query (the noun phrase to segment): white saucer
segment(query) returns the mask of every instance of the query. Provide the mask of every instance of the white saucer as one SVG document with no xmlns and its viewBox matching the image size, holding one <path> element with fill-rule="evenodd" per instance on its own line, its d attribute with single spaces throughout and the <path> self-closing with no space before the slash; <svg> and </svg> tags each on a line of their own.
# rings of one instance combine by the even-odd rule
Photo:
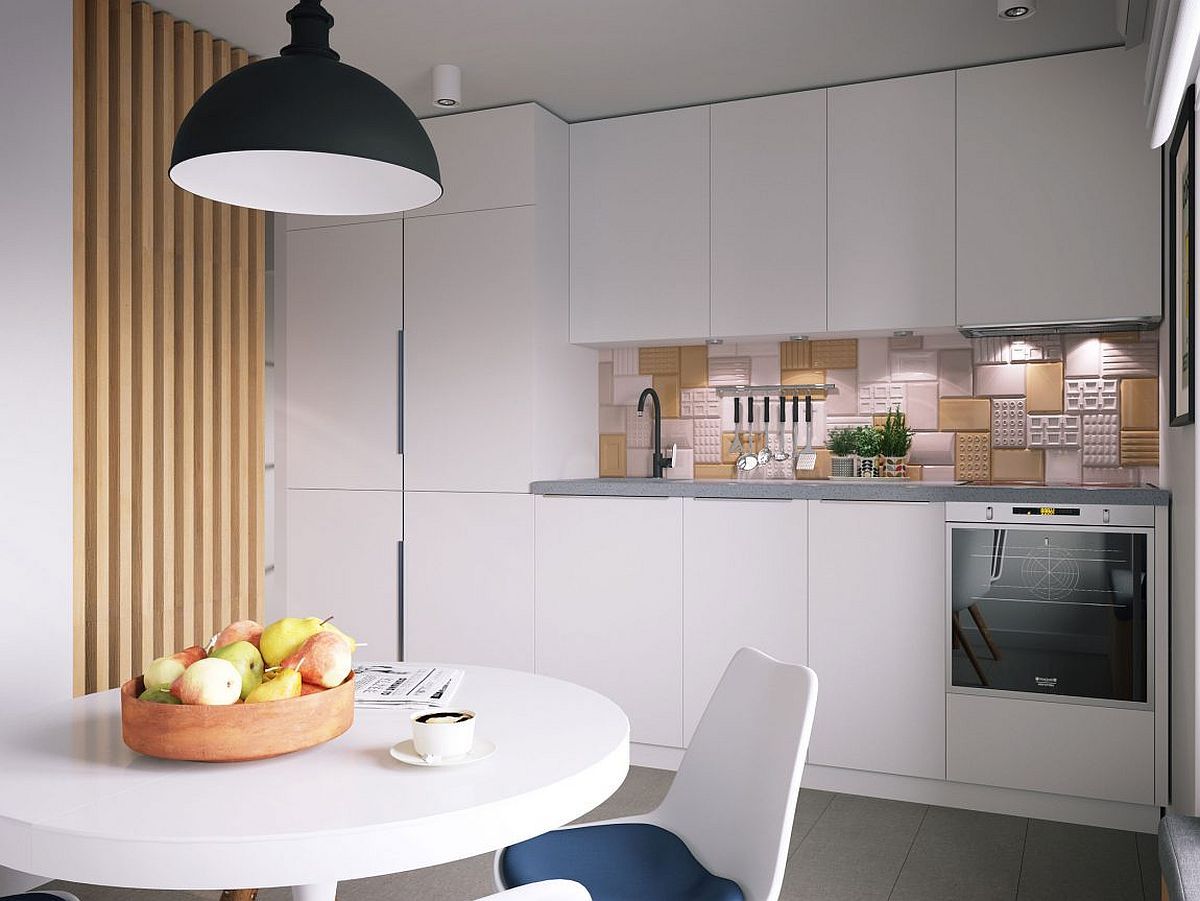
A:
<svg viewBox="0 0 1200 901">
<path fill-rule="evenodd" d="M 416 753 L 412 740 L 406 740 L 397 744 L 390 749 L 391 756 L 406 764 L 425 767 L 446 767 L 459 766 L 474 763 L 490 757 L 496 750 L 496 745 L 489 740 L 477 738 L 471 750 L 467 754 L 455 757 L 427 761 Z"/>
</svg>

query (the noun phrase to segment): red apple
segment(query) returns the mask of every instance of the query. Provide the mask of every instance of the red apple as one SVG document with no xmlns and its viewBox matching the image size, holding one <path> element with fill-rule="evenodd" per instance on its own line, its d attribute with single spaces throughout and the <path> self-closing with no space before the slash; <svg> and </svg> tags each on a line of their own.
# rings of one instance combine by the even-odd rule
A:
<svg viewBox="0 0 1200 901">
<path fill-rule="evenodd" d="M 283 660 L 281 666 L 298 669 L 304 682 L 326 688 L 336 687 L 346 679 L 352 667 L 350 647 L 340 634 L 322 631 L 311 636 L 291 655 Z"/>
</svg>

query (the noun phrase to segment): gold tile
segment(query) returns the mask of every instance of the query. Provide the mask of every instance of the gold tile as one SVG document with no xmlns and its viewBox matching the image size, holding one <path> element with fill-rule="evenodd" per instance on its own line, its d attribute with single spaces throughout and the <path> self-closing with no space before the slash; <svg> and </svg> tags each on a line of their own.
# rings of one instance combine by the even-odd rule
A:
<svg viewBox="0 0 1200 901">
<path fill-rule="evenodd" d="M 732 479 L 736 477 L 736 469 L 734 466 L 725 464 L 694 464 L 693 478 L 698 479 Z"/>
<path fill-rule="evenodd" d="M 600 434 L 599 439 L 599 474 L 601 478 L 624 478 L 627 473 L 626 438 L 624 434 Z"/>
<path fill-rule="evenodd" d="M 784 368 L 781 373 L 781 385 L 826 384 L 827 379 L 825 370 L 804 369 L 796 370 Z M 827 392 L 823 391 L 812 391 L 812 399 L 817 400 L 826 400 Z"/>
<path fill-rule="evenodd" d="M 992 481 L 1007 482 L 1044 482 L 1045 474 L 1045 459 L 1043 450 L 1011 449 L 996 449 L 992 451 L 991 475 Z"/>
<path fill-rule="evenodd" d="M 800 470 L 794 470 L 795 480 L 829 479 L 831 475 L 831 455 L 827 448 L 815 448 L 817 459 L 814 469 L 810 471 Z M 788 465 L 794 468 L 794 461 L 788 461 Z"/>
<path fill-rule="evenodd" d="M 786 341 L 780 343 L 780 365 L 782 370 L 803 370 L 812 368 L 812 342 L 805 340 L 799 341 Z"/>
<path fill-rule="evenodd" d="M 1063 411 L 1063 362 L 1032 362 L 1025 365 L 1027 403 L 1026 408 L 1028 413 L 1054 413 Z"/>
<path fill-rule="evenodd" d="M 681 347 L 679 364 L 680 384 L 682 388 L 708 387 L 708 349 L 705 345 Z"/>
<path fill-rule="evenodd" d="M 677 375 L 680 371 L 680 349 L 677 345 L 669 347 L 647 347 L 639 348 L 638 355 L 639 375 Z"/>
<path fill-rule="evenodd" d="M 907 469 L 908 477 L 910 481 L 923 481 L 923 465 L 919 464 L 908 464 Z"/>
<path fill-rule="evenodd" d="M 989 481 L 991 477 L 991 456 L 990 433 L 960 433 L 956 435 L 955 458 L 955 480 Z"/>
<path fill-rule="evenodd" d="M 1120 433 L 1120 462 L 1122 466 L 1159 466 L 1159 432 L 1155 430 L 1134 430 L 1122 429 Z"/>
<path fill-rule="evenodd" d="M 808 367 L 797 367 L 800 368 L 827 369 L 856 369 L 858 365 L 858 339 L 831 339 L 829 340 L 815 340 L 811 342 L 811 362 Z"/>
<path fill-rule="evenodd" d="M 1159 405 L 1158 388 L 1158 378 L 1140 378 L 1138 379 L 1121 379 L 1120 384 L 1120 421 L 1122 429 L 1141 430 L 1157 430 Z"/>
<path fill-rule="evenodd" d="M 658 394 L 662 405 L 661 418 L 680 418 L 680 379 L 678 375 L 654 375 L 652 381 L 653 387 Z"/>
<path fill-rule="evenodd" d="M 938 414 L 939 430 L 944 431 L 965 431 L 974 432 L 989 431 L 991 426 L 991 404 L 988 398 L 953 397 L 944 397 L 939 400 Z"/>
<path fill-rule="evenodd" d="M 882 428 L 886 424 L 887 418 L 887 414 L 873 414 L 872 419 L 873 425 L 878 428 Z"/>
</svg>

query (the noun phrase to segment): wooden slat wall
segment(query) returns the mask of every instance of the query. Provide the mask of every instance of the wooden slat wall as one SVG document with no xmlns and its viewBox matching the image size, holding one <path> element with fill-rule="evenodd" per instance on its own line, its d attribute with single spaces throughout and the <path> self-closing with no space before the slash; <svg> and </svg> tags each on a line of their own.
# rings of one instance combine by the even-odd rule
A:
<svg viewBox="0 0 1200 901">
<path fill-rule="evenodd" d="M 261 617 L 263 586 L 263 452 L 265 214 L 199 199 L 174 187 L 167 175 L 174 131 L 194 100 L 218 77 L 251 61 L 245 52 L 141 3 L 124 0 L 75 0 L 75 536 L 75 686 L 77 694 L 115 687 L 157 656 L 200 642 L 232 619 Z"/>
</svg>

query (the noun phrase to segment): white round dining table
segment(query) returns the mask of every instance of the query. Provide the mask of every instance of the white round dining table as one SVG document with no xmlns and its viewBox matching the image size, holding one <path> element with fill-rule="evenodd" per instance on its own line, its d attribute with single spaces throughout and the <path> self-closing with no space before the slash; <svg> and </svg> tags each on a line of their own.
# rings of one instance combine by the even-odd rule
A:
<svg viewBox="0 0 1200 901">
<path fill-rule="evenodd" d="M 155 759 L 132 752 L 122 741 L 118 690 L 114 690 L 53 704 L 36 713 L 0 722 L 0 865 L 29 874 L 92 884 L 163 890 L 191 890 L 291 886 L 295 901 L 333 901 L 338 881 L 409 871 L 486 853 L 561 826 L 599 805 L 621 785 L 629 766 L 629 722 L 618 705 L 587 688 L 543 676 L 495 668 L 462 667 L 466 673 L 453 705 L 477 712 L 477 738 L 495 742 L 495 754 L 467 766 L 435 767 L 408 766 L 389 755 L 391 746 L 411 737 L 410 710 L 358 709 L 347 733 L 319 747 L 271 759 L 240 763 L 194 763 Z"/>
</svg>

